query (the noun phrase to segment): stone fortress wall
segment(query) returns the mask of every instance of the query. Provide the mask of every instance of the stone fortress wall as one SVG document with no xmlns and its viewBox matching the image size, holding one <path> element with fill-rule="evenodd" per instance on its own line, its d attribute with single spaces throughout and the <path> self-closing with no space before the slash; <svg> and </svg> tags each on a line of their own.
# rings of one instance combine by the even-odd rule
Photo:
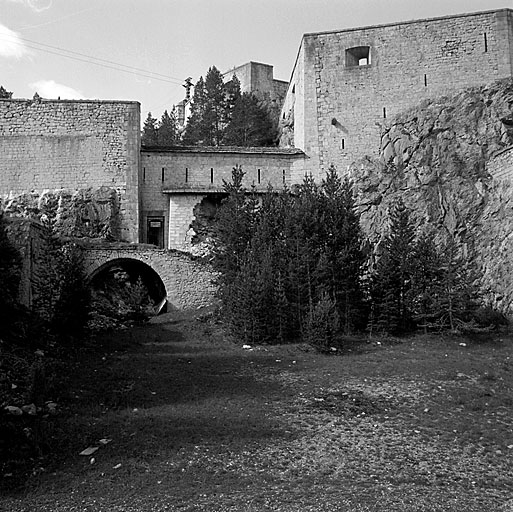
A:
<svg viewBox="0 0 513 512">
<path fill-rule="evenodd" d="M 29 192 L 39 193 L 63 189 L 74 191 L 83 189 L 109 187 L 116 190 L 120 196 L 121 220 L 121 240 L 135 242 L 139 240 L 139 185 L 140 163 L 140 107 L 138 102 L 86 100 L 46 100 L 38 98 L 32 100 L 0 100 L 0 197 L 7 197 Z"/>
<path fill-rule="evenodd" d="M 301 148 L 309 157 L 307 170 L 315 175 L 326 170 L 330 164 L 335 164 L 340 172 L 345 173 L 351 163 L 366 154 L 377 155 L 382 131 L 388 119 L 428 98 L 440 97 L 474 85 L 481 85 L 512 76 L 513 42 L 513 10 L 492 11 L 345 30 L 304 35 L 299 50 L 281 115 L 282 133 L 281 145 Z"/>
<path fill-rule="evenodd" d="M 304 156 L 303 151 L 292 149 L 269 148 L 215 147 L 176 147 L 172 148 L 143 148 L 141 153 L 142 179 L 140 188 L 142 207 L 142 221 L 143 239 L 147 240 L 147 229 L 150 218 L 164 218 L 164 247 L 186 250 L 189 246 L 188 233 L 191 222 L 194 218 L 194 208 L 207 197 L 218 196 L 224 191 L 223 184 L 231 181 L 233 167 L 238 166 L 244 171 L 243 186 L 249 190 L 253 188 L 259 192 L 264 192 L 270 184 L 276 191 L 292 184 L 298 169 L 302 169 Z"/>
</svg>

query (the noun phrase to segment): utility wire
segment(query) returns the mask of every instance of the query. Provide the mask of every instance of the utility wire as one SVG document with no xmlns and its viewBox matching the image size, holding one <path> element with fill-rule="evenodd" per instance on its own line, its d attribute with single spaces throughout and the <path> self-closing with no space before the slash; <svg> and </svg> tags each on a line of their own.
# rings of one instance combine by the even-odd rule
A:
<svg viewBox="0 0 513 512">
<path fill-rule="evenodd" d="M 174 77 L 131 66 L 126 65 L 112 61 L 95 57 L 77 52 L 25 39 L 20 37 L 19 39 L 25 43 L 28 48 L 56 55 L 110 69 L 127 73 L 135 74 L 139 76 L 169 83 L 182 85 L 183 81 Z M 8 38 L 0 36 L 0 40 L 12 41 L 12 38 Z"/>
</svg>

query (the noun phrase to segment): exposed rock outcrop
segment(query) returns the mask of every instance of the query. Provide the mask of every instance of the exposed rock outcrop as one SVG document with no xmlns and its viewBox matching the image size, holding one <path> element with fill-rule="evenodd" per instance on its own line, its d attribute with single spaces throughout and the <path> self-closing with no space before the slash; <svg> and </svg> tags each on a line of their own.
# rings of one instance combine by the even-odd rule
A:
<svg viewBox="0 0 513 512">
<path fill-rule="evenodd" d="M 55 232 L 61 236 L 92 238 L 99 238 L 113 240 L 120 240 L 120 199 L 117 190 L 106 186 L 95 189 L 90 188 L 73 191 L 61 190 L 45 191 L 41 193 L 28 193 L 4 200 L 3 209 L 8 215 L 34 219 L 52 227 Z"/>
<path fill-rule="evenodd" d="M 383 132 L 379 159 L 365 158 L 353 164 L 350 172 L 354 182 L 364 229 L 373 242 L 377 244 L 385 232 L 389 206 L 399 198 L 411 209 L 417 226 L 431 231 L 435 237 L 454 235 L 482 271 L 481 286 L 491 304 L 508 313 L 513 313 L 513 186 L 508 179 L 513 176 L 513 158 L 505 158 L 504 154 L 513 143 L 513 81 L 506 80 L 485 87 L 468 89 L 457 95 L 424 102 L 419 106 L 396 117 Z M 499 161 L 496 156 L 500 151 L 503 155 Z"/>
</svg>

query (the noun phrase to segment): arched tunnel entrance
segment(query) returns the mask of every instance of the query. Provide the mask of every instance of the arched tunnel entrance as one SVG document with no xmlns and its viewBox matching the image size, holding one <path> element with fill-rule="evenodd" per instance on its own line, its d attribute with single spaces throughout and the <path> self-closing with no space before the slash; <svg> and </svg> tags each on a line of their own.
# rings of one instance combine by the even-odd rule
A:
<svg viewBox="0 0 513 512">
<path fill-rule="evenodd" d="M 165 286 L 159 274 L 147 264 L 140 260 L 128 258 L 116 258 L 105 263 L 92 272 L 89 279 L 93 297 L 93 306 L 102 310 L 104 314 L 108 313 L 114 316 L 128 316 L 132 314 L 136 319 L 161 313 L 167 311 L 167 295 Z"/>
</svg>

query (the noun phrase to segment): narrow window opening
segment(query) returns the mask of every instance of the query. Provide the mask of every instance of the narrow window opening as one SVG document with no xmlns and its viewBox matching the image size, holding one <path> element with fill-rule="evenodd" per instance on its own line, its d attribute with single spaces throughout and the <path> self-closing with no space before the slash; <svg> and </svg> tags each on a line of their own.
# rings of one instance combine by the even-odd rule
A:
<svg viewBox="0 0 513 512">
<path fill-rule="evenodd" d="M 285 169 L 283 169 L 282 172 L 282 179 L 284 185 L 286 181 L 286 176 Z"/>
<path fill-rule="evenodd" d="M 187 167 L 185 170 L 185 181 L 187 184 L 189 177 L 189 171 Z"/>
<path fill-rule="evenodd" d="M 341 139 L 341 149 L 344 150 L 345 148 L 345 139 Z"/>
<path fill-rule="evenodd" d="M 257 176 L 257 180 L 259 185 L 261 182 L 261 169 L 258 169 Z"/>
<path fill-rule="evenodd" d="M 427 74 L 424 74 L 424 84 L 426 88 L 427 86 Z"/>
<path fill-rule="evenodd" d="M 143 168 L 143 181 L 145 181 L 146 177 L 146 170 L 144 166 Z"/>
<path fill-rule="evenodd" d="M 487 37 L 487 33 L 484 33 L 484 51 L 485 53 L 488 52 L 488 46 Z"/>
<path fill-rule="evenodd" d="M 346 59 L 346 67 L 363 66 L 367 66 L 371 64 L 370 46 L 361 46 L 357 47 L 346 49 L 345 53 Z"/>
<path fill-rule="evenodd" d="M 295 94 L 295 83 L 292 88 L 292 94 Z"/>
<path fill-rule="evenodd" d="M 213 183 L 214 181 L 214 170 L 212 167 L 210 170 L 210 182 Z"/>
<path fill-rule="evenodd" d="M 386 111 L 386 107 L 383 107 L 383 118 L 385 118 L 386 120 L 387 115 Z"/>
<path fill-rule="evenodd" d="M 165 178 L 165 167 L 162 167 L 161 172 L 161 181 L 164 182 Z"/>
</svg>

